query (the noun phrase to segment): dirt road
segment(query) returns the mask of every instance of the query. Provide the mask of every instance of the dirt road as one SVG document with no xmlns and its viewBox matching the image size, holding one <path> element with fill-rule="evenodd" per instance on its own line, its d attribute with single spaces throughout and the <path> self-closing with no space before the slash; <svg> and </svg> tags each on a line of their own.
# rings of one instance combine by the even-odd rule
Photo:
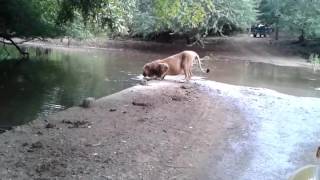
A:
<svg viewBox="0 0 320 180">
<path fill-rule="evenodd" d="M 283 41 L 278 42 L 270 38 L 254 38 L 249 36 L 245 34 L 232 37 L 228 37 L 222 38 L 218 37 L 208 38 L 207 42 L 208 44 L 205 49 L 205 54 L 209 55 L 212 54 L 216 59 L 223 60 L 241 60 L 248 61 L 261 62 L 273 64 L 283 66 L 311 67 L 309 63 L 306 62 L 306 60 L 295 53 L 294 49 L 290 49 L 290 46 L 287 47 L 283 45 Z"/>
</svg>

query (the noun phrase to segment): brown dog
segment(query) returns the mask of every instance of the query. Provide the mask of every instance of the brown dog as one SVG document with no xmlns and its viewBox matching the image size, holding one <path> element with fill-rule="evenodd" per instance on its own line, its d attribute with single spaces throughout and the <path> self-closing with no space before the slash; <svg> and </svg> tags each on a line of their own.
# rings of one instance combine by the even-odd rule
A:
<svg viewBox="0 0 320 180">
<path fill-rule="evenodd" d="M 185 74 L 185 78 L 186 80 L 190 80 L 192 75 L 192 70 L 193 62 L 194 60 L 198 60 L 199 66 L 201 71 L 205 73 L 207 73 L 211 70 L 207 69 L 205 72 L 202 68 L 201 64 L 201 60 L 199 56 L 196 52 L 192 51 L 183 51 L 179 53 L 171 56 L 164 59 L 161 59 L 150 62 L 144 65 L 143 70 L 143 76 L 146 77 L 156 77 L 161 79 L 162 80 L 167 75 L 174 75 Z"/>
</svg>

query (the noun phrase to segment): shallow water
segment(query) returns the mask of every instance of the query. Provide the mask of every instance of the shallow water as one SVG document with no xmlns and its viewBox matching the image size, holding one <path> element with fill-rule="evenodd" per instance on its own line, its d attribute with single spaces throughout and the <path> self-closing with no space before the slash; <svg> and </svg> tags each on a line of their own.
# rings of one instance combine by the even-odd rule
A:
<svg viewBox="0 0 320 180">
<path fill-rule="evenodd" d="M 87 97 L 93 97 L 97 98 L 111 94 L 135 85 L 140 82 L 138 77 L 141 73 L 141 67 L 148 61 L 153 59 L 168 56 L 148 52 L 132 51 L 128 50 L 88 49 L 69 49 L 65 48 L 45 49 L 38 49 L 30 49 L 34 52 L 30 61 L 4 60 L 0 62 L 0 127 L 4 128 L 22 124 L 40 117 L 80 104 L 81 100 Z M 274 66 L 262 63 L 225 61 L 213 61 L 209 62 L 205 62 L 211 69 L 211 73 L 207 75 L 206 79 L 239 85 L 270 88 L 281 92 L 299 96 L 309 96 L 320 97 L 320 91 L 316 89 L 320 87 L 320 74 L 314 74 L 311 70 L 300 68 Z M 195 75 L 201 75 L 196 68 L 195 69 Z"/>
<path fill-rule="evenodd" d="M 207 79 L 236 85 L 255 87 L 259 87 L 271 89 L 287 94 L 298 96 L 309 97 L 320 97 L 320 73 L 316 73 L 311 69 L 296 67 L 290 67 L 278 66 L 270 64 L 261 63 L 257 62 L 241 61 L 214 61 L 209 63 L 213 70 L 208 75 Z"/>
</svg>

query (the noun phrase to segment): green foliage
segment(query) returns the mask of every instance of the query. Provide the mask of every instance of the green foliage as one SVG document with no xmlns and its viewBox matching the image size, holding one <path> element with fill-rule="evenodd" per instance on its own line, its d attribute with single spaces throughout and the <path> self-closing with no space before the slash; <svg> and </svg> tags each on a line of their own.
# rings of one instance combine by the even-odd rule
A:
<svg viewBox="0 0 320 180">
<path fill-rule="evenodd" d="M 320 37 L 320 4 L 320 0 L 294 0 L 296 1 L 288 0 L 263 0 L 260 2 L 259 9 L 260 13 L 259 18 L 260 20 L 269 24 L 274 24 L 278 23 L 281 28 L 287 32 L 294 34 L 297 34 L 311 38 L 316 37 Z"/>
<path fill-rule="evenodd" d="M 319 32 L 320 24 L 320 16 L 319 18 L 320 12 L 319 8 L 320 6 L 320 1 L 316 0 L 298 0 L 294 2 L 296 3 L 289 2 L 287 1 L 282 11 L 283 14 L 281 19 L 283 24 L 285 24 L 286 29 L 291 30 L 295 32 L 299 32 L 309 37 L 314 36 L 320 35 L 320 30 Z"/>
<path fill-rule="evenodd" d="M 193 36 L 199 34 L 203 37 L 210 33 L 217 34 L 222 34 L 225 30 L 232 31 L 246 28 L 256 21 L 257 11 L 259 20 L 264 23 L 273 24 L 278 23 L 282 29 L 308 37 L 320 37 L 320 8 L 320 0 L 205 0 L 90 0 L 86 1 L 82 0 L 1 0 L 0 23 L 0 34 L 23 38 L 42 37 L 70 36 L 74 38 L 84 38 L 91 37 L 97 34 L 118 35 L 130 34 L 131 36 L 139 35 L 146 38 L 150 35 L 154 34 L 169 33 Z"/>
<path fill-rule="evenodd" d="M 191 35 L 200 34 L 205 37 L 209 32 L 213 33 L 222 32 L 224 27 L 231 27 L 244 28 L 254 21 L 256 16 L 255 7 L 255 0 L 152 0 L 91 0 L 87 1 L 81 0 L 30 0 L 3 0 L 2 9 L 5 9 L 0 14 L 0 18 L 4 20 L 1 27 L 1 32 L 6 32 L 6 34 L 11 34 L 15 37 L 51 37 L 63 35 L 81 38 L 89 37 L 95 34 L 104 33 L 120 35 L 129 33 L 132 35 L 141 35 L 144 37 L 154 34 L 166 32 Z M 10 33 L 7 33 L 9 29 Z"/>
<path fill-rule="evenodd" d="M 52 23 L 50 23 L 43 18 L 41 8 L 42 10 L 42 5 L 39 1 L 35 0 L 1 0 L 0 23 L 0 35 L 4 35 L 8 36 L 28 38 L 31 37 L 48 37 L 56 35 L 59 31 L 55 29 Z"/>
<path fill-rule="evenodd" d="M 144 37 L 153 33 L 170 32 L 180 34 L 190 34 L 188 35 L 200 34 L 205 37 L 209 32 L 214 33 L 223 33 L 223 28 L 226 26 L 230 27 L 245 28 L 255 21 L 256 13 L 256 9 L 255 11 L 256 4 L 254 0 L 198 0 L 155 0 L 143 1 L 141 0 L 137 2 L 137 12 L 133 13 L 138 16 L 133 17 L 133 25 L 130 29 L 136 34 L 142 34 Z"/>
<path fill-rule="evenodd" d="M 253 23 L 255 22 L 256 18 L 256 2 L 252 0 L 242 0 L 234 1 L 236 0 L 230 1 L 225 1 L 215 0 L 214 3 L 216 6 L 213 16 L 213 18 L 217 19 L 217 21 L 213 21 L 212 23 L 214 28 L 218 31 L 222 31 L 222 29 L 225 25 L 229 26 L 233 25 L 240 28 L 244 28 L 248 27 Z"/>
<path fill-rule="evenodd" d="M 127 27 L 130 23 L 132 16 L 132 12 L 134 8 L 135 1 L 133 0 L 97 0 L 86 1 L 66 0 L 62 0 L 60 8 L 58 14 L 57 23 L 61 25 L 72 23 L 80 21 L 91 31 L 97 33 L 103 31 L 105 32 L 108 31 L 116 33 L 124 33 L 127 31 Z"/>
</svg>

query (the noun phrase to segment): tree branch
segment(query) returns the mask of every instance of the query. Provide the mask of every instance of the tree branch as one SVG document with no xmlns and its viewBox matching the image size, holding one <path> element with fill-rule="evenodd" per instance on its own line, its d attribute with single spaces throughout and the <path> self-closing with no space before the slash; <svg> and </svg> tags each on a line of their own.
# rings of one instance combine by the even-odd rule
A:
<svg viewBox="0 0 320 180">
<path fill-rule="evenodd" d="M 33 38 L 28 38 L 18 42 L 15 43 L 18 44 L 23 44 L 23 43 L 35 40 L 45 41 L 45 38 L 41 37 L 31 37 Z"/>
<path fill-rule="evenodd" d="M 1 37 L 6 40 L 7 40 L 11 43 L 7 43 L 13 45 L 14 47 L 15 45 L 15 47 L 24 58 L 29 58 L 29 53 L 22 50 L 18 45 L 18 44 L 15 43 L 10 36 L 4 34 L 0 34 L 0 38 Z"/>
</svg>

